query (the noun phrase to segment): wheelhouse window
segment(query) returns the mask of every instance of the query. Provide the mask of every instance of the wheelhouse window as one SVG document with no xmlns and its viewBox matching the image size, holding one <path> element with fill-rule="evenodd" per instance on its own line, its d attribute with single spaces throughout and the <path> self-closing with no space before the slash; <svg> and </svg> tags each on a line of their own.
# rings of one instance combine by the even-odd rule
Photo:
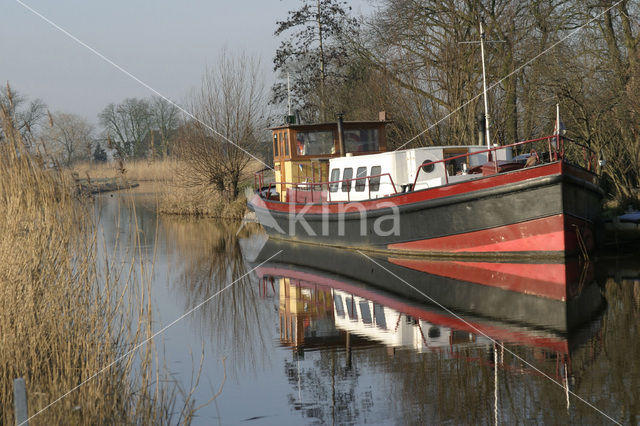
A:
<svg viewBox="0 0 640 426">
<path fill-rule="evenodd" d="M 305 132 L 296 132 L 296 147 L 298 155 L 321 155 L 332 154 L 334 150 L 334 140 L 332 131 L 309 131 Z"/>
<path fill-rule="evenodd" d="M 356 178 L 357 178 L 355 186 L 355 190 L 358 192 L 363 192 L 365 188 L 366 179 L 365 179 L 367 175 L 367 167 L 359 167 L 356 172 Z"/>
<path fill-rule="evenodd" d="M 352 179 L 353 175 L 353 169 L 351 168 L 345 168 L 343 173 L 342 192 L 349 192 L 351 189 L 351 181 L 348 179 Z"/>
<path fill-rule="evenodd" d="M 372 152 L 379 151 L 379 140 L 378 129 L 352 129 L 344 131 L 345 147 L 347 152 Z"/>
<path fill-rule="evenodd" d="M 381 166 L 373 166 L 371 169 L 371 176 L 377 176 L 370 179 L 370 192 L 374 192 L 378 191 L 380 186 L 380 182 Z"/>
<path fill-rule="evenodd" d="M 284 148 L 285 156 L 289 157 L 290 153 L 289 140 L 288 136 L 288 132 L 285 132 L 284 135 Z"/>
<path fill-rule="evenodd" d="M 278 157 L 279 155 L 279 149 L 278 138 L 278 134 L 276 133 L 274 133 L 274 140 L 273 142 L 274 146 L 273 151 L 274 149 L 274 157 Z"/>
<path fill-rule="evenodd" d="M 340 178 L 340 169 L 336 168 L 331 170 L 330 181 L 331 182 L 329 186 L 330 191 L 335 193 L 338 189 L 338 184 L 337 182 Z"/>
</svg>

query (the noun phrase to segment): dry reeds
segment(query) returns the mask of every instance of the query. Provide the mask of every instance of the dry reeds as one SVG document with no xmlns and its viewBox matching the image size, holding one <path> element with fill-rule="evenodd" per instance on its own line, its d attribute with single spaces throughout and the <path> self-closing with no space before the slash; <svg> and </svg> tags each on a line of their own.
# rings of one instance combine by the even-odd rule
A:
<svg viewBox="0 0 640 426">
<path fill-rule="evenodd" d="M 177 161 L 174 165 L 174 180 L 166 185 L 159 198 L 159 211 L 164 214 L 207 217 L 238 221 L 242 220 L 247 210 L 247 199 L 243 193 L 244 189 L 253 185 L 253 177 L 255 172 L 260 169 L 261 163 L 253 159 L 248 165 L 242 176 L 239 186 L 240 195 L 229 201 L 228 194 L 222 191 L 211 182 L 207 184 L 203 182 L 197 183 L 188 177 L 194 172 L 188 163 Z"/>
<path fill-rule="evenodd" d="M 150 310 L 143 294 L 132 295 L 111 266 L 97 267 L 95 231 L 82 204 L 73 197 L 72 183 L 67 181 L 64 174 L 44 167 L 46 163 L 31 155 L 25 147 L 10 112 L 3 108 L 0 140 L 0 424 L 13 424 L 13 379 L 23 377 L 26 383 L 31 424 L 153 424 L 170 422 L 176 394 L 163 385 L 150 343 L 133 352 L 126 352 L 144 341 L 151 333 Z M 78 389 L 57 400 L 81 384 Z"/>
<path fill-rule="evenodd" d="M 237 221 L 242 219 L 246 210 L 246 199 L 243 195 L 232 201 L 226 200 L 220 193 L 211 188 L 191 187 L 187 186 L 173 185 L 164 189 L 159 199 L 159 211 L 164 214 L 175 215 L 197 216 L 224 219 Z"/>
<path fill-rule="evenodd" d="M 78 163 L 73 166 L 73 170 L 78 173 L 80 178 L 101 179 L 120 179 L 124 178 L 130 181 L 140 182 L 144 181 L 167 182 L 172 182 L 174 178 L 174 173 L 177 161 L 168 157 L 167 159 L 150 161 L 146 160 L 137 160 L 124 162 L 121 167 L 116 163 Z"/>
</svg>

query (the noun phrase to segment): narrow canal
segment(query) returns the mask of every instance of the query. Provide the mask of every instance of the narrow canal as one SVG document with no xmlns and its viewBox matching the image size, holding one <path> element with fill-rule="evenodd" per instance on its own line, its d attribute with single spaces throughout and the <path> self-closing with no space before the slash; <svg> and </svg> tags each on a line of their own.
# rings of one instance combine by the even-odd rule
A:
<svg viewBox="0 0 640 426">
<path fill-rule="evenodd" d="M 636 425 L 640 419 L 640 260 L 631 256 L 610 256 L 597 264 L 489 265 L 409 262 L 396 259 L 374 259 L 377 263 L 353 253 L 346 255 L 265 241 L 264 236 L 249 229 L 206 219 L 192 220 L 157 215 L 153 189 L 144 187 L 134 191 L 102 195 L 95 199 L 103 253 L 120 262 L 125 272 L 131 263 L 150 285 L 155 331 L 197 308 L 155 338 L 159 361 L 186 394 L 198 382 L 193 394 L 197 406 L 217 397 L 197 411 L 194 424 L 362 424 L 491 423 L 607 424 L 613 420 Z M 566 280 L 570 301 L 559 302 L 553 292 L 533 296 L 526 290 L 555 288 Z M 451 311 L 428 302 L 425 296 L 445 299 Z"/>
</svg>

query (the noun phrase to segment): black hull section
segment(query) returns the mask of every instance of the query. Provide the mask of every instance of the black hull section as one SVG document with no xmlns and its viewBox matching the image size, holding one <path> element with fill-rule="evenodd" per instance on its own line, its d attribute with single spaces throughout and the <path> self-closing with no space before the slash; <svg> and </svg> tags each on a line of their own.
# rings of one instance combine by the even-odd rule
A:
<svg viewBox="0 0 640 426">
<path fill-rule="evenodd" d="M 491 238 L 482 231 L 512 232 L 509 227 L 519 224 L 528 224 L 532 227 L 551 227 L 556 225 L 537 222 L 541 219 L 556 217 L 562 222 L 556 232 L 564 232 L 573 220 L 580 221 L 585 233 L 593 233 L 593 225 L 599 215 L 602 191 L 594 185 L 569 175 L 557 174 L 449 196 L 445 197 L 402 204 L 398 202 L 398 196 L 388 197 L 379 201 L 388 203 L 390 207 L 374 210 L 358 211 L 354 208 L 346 208 L 347 212 L 322 214 L 279 211 L 262 207 L 254 203 L 250 206 L 267 232 L 273 237 L 316 244 L 377 250 L 387 250 L 396 248 L 415 247 L 415 251 L 436 254 L 442 252 L 459 255 L 474 253 L 473 247 L 485 244 Z M 541 253 L 556 255 L 570 254 L 575 249 L 558 243 L 546 247 L 537 241 L 527 241 L 525 231 L 520 230 L 522 242 L 517 251 L 522 254 Z M 431 249 L 428 243 L 453 236 L 460 236 L 460 250 Z M 508 252 L 512 250 L 503 250 L 497 245 L 495 252 Z M 428 242 L 424 247 L 419 246 L 422 241 Z"/>
</svg>

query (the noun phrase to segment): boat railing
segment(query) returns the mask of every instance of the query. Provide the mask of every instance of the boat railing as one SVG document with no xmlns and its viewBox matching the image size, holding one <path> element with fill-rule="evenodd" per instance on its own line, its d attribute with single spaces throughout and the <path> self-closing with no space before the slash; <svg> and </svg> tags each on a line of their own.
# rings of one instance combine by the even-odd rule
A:
<svg viewBox="0 0 640 426">
<path fill-rule="evenodd" d="M 351 189 L 357 186 L 359 182 L 366 181 L 369 200 L 371 197 L 371 179 L 379 179 L 377 183 L 378 187 L 385 185 L 390 185 L 393 190 L 393 194 L 398 194 L 397 188 L 389 172 L 380 174 L 333 181 L 321 182 L 271 182 L 267 184 L 264 183 L 262 176 L 258 176 L 256 182 L 258 185 L 258 194 L 265 199 L 264 194 L 268 199 L 272 193 L 272 188 L 276 189 L 279 184 L 283 189 L 289 188 L 311 192 L 311 202 L 315 202 L 314 193 L 320 194 L 317 202 L 322 202 L 322 193 L 326 190 L 327 196 L 327 201 L 331 202 L 331 193 L 340 191 L 347 194 L 347 201 L 351 201 Z M 294 200 L 286 200 L 290 202 L 300 202 L 297 190 L 294 194 Z M 388 178 L 389 183 L 382 183 L 382 178 Z M 302 202 L 308 202 L 306 198 Z"/>
<path fill-rule="evenodd" d="M 499 164 L 496 158 L 496 152 L 503 149 L 537 144 L 546 144 L 548 156 L 546 161 L 551 162 L 565 159 L 565 149 L 564 145 L 565 141 L 571 142 L 582 149 L 585 163 L 585 168 L 590 171 L 596 169 L 596 158 L 595 151 L 585 145 L 579 143 L 568 138 L 554 134 L 554 135 L 528 140 L 518 142 L 506 145 L 495 146 L 488 149 L 453 156 L 443 159 L 429 162 L 425 162 L 419 166 L 414 179 L 412 188 L 416 188 L 417 181 L 421 171 L 428 166 L 441 163 L 445 163 L 462 158 L 468 158 L 475 155 L 488 154 L 489 160 L 493 162 L 494 174 L 499 174 Z M 534 147 L 528 153 L 535 156 L 537 161 L 545 162 L 544 156 L 540 157 Z M 445 183 L 449 184 L 449 175 L 445 172 Z"/>
</svg>

